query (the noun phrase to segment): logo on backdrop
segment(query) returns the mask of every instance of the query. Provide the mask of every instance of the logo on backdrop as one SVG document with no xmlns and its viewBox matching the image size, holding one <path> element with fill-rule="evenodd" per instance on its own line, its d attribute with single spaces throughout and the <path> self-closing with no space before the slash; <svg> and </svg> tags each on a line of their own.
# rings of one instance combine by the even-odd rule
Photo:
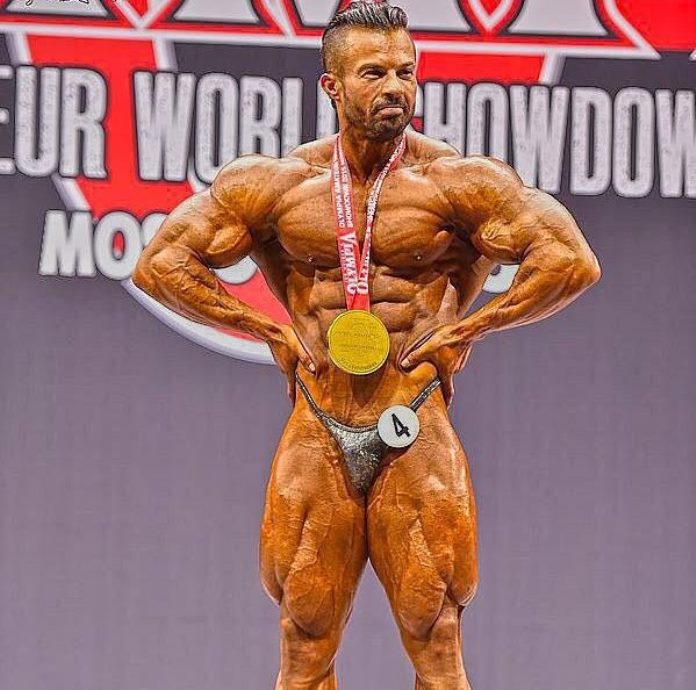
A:
<svg viewBox="0 0 696 690">
<path fill-rule="evenodd" d="M 335 132 L 335 113 L 317 86 L 321 29 L 344 3 L 309 0 L 47 0 L 0 0 L 0 23 L 13 63 L 0 67 L 0 89 L 5 81 L 14 92 L 13 108 L 0 107 L 0 126 L 13 127 L 13 150 L 0 158 L 0 173 L 52 178 L 68 210 L 46 209 L 39 267 L 40 275 L 85 278 L 99 275 L 122 282 L 128 292 L 161 320 L 198 343 L 225 354 L 254 361 L 272 362 L 265 345 L 238 333 L 211 328 L 181 318 L 144 295 L 128 280 L 139 255 L 174 205 L 207 186 L 224 163 L 248 152 L 283 155 L 302 142 Z M 626 198 L 644 197 L 656 190 L 664 197 L 696 197 L 696 143 L 694 139 L 694 92 L 628 87 L 612 92 L 594 86 L 557 86 L 565 57 L 652 59 L 660 57 L 612 0 L 402 0 L 419 50 L 419 98 L 414 127 L 469 154 L 484 153 L 509 161 L 527 183 L 556 194 L 601 195 L 609 190 Z M 250 258 L 216 273 L 226 290 L 280 320 L 289 320 Z M 516 267 L 505 267 L 487 280 L 485 289 L 493 294 L 507 290 Z"/>
</svg>

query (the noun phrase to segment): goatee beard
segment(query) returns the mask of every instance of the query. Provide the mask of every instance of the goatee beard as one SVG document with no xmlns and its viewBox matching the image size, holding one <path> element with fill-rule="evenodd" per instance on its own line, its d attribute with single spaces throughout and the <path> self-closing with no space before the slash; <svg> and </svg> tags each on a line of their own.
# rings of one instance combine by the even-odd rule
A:
<svg viewBox="0 0 696 690">
<path fill-rule="evenodd" d="M 393 125 L 386 123 L 381 123 L 377 126 L 369 127 L 366 131 L 366 136 L 370 141 L 385 142 L 394 139 L 401 135 L 409 124 L 409 120 Z"/>
<path fill-rule="evenodd" d="M 387 142 L 400 136 L 409 124 L 413 116 L 404 103 L 397 103 L 393 105 L 403 108 L 403 115 L 396 118 L 380 119 L 376 116 L 380 110 L 363 112 L 348 106 L 344 112 L 347 120 L 357 132 L 362 132 L 364 137 L 370 141 L 379 142 Z M 384 103 L 380 107 L 385 107 L 392 104 Z"/>
</svg>

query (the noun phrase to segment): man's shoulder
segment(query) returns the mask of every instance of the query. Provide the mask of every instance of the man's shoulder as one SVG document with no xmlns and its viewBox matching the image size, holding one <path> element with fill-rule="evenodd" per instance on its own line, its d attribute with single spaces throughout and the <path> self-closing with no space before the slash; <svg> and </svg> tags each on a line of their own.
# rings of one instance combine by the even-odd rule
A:
<svg viewBox="0 0 696 690">
<path fill-rule="evenodd" d="M 408 150 L 408 161 L 414 167 L 420 168 L 425 175 L 437 181 L 452 183 L 452 176 L 461 178 L 461 174 L 466 174 L 467 179 L 478 178 L 495 178 L 501 175 L 515 174 L 511 168 L 501 161 L 488 157 L 480 155 L 463 156 L 457 149 L 445 142 L 431 138 L 411 129 L 407 132 Z"/>
<path fill-rule="evenodd" d="M 451 189 L 462 187 L 469 189 L 490 188 L 496 188 L 501 190 L 508 187 L 522 187 L 522 181 L 514 169 L 506 163 L 498 159 L 482 155 L 461 156 L 458 152 L 453 155 L 445 155 L 434 158 L 427 166 L 426 173 L 435 183 Z"/>
<path fill-rule="evenodd" d="M 297 147 L 286 156 L 290 160 L 303 161 L 304 163 L 313 167 L 326 168 L 330 168 L 336 136 L 334 135 L 308 142 Z"/>
<path fill-rule="evenodd" d="M 438 188 L 458 218 L 471 220 L 477 218 L 490 217 L 506 208 L 519 205 L 530 191 L 513 168 L 501 160 L 481 155 L 469 156 L 444 156 L 433 161 L 425 170 L 428 180 Z"/>
<path fill-rule="evenodd" d="M 427 165 L 441 159 L 454 158 L 461 158 L 460 153 L 452 146 L 442 141 L 427 136 L 413 129 L 408 129 L 406 135 L 408 150 L 408 154 L 407 159 L 417 165 Z"/>
<path fill-rule="evenodd" d="M 260 154 L 247 154 L 239 157 L 229 163 L 222 168 L 215 179 L 214 184 L 225 186 L 240 184 L 244 185 L 265 184 L 272 180 L 279 182 L 285 179 L 301 176 L 308 172 L 308 166 L 306 162 L 298 158 L 290 157 L 277 158 Z"/>
<path fill-rule="evenodd" d="M 257 154 L 248 154 L 237 158 L 222 168 L 211 185 L 211 194 L 223 203 L 238 203 L 251 195 L 261 202 L 265 197 L 270 202 L 291 189 L 312 174 L 311 166 L 301 159 L 289 157 L 278 158 Z"/>
</svg>

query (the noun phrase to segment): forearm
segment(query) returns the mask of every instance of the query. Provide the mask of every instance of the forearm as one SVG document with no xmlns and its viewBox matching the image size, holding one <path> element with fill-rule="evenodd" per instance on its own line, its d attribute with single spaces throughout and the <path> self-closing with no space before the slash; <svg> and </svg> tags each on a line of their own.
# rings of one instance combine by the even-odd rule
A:
<svg viewBox="0 0 696 690">
<path fill-rule="evenodd" d="M 269 343 L 278 338 L 281 326 L 262 313 L 235 297 L 227 293 L 212 271 L 197 259 L 195 255 L 184 247 L 170 246 L 163 251 L 150 256 L 143 256 L 137 265 L 133 275 L 134 284 L 169 309 L 189 319 L 205 325 L 241 331 Z"/>
<path fill-rule="evenodd" d="M 453 328 L 456 340 L 469 341 L 479 340 L 491 333 L 535 322 L 551 316 L 569 304 L 599 279 L 599 266 L 593 255 L 579 257 L 563 249 L 540 247 L 530 251 L 521 263 L 509 290 L 491 300 L 477 311 L 467 316 Z"/>
</svg>

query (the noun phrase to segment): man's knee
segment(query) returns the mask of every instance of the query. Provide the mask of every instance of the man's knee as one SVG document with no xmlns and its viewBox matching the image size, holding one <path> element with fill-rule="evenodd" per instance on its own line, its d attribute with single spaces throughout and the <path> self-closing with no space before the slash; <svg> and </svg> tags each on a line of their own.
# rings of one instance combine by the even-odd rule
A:
<svg viewBox="0 0 696 690">
<path fill-rule="evenodd" d="M 281 673 L 284 682 L 283 686 L 284 690 L 318 687 L 333 671 L 333 666 L 340 638 L 340 631 L 334 629 L 326 630 L 322 636 L 313 636 L 297 624 L 290 614 L 284 613 L 280 620 L 282 657 L 281 664 Z"/>
<path fill-rule="evenodd" d="M 324 687 L 324 682 L 333 672 L 333 665 L 347 614 L 345 610 L 346 604 L 336 591 L 336 585 L 331 583 L 323 573 L 318 562 L 290 572 L 283 583 L 283 593 L 281 603 L 281 621 L 282 674 L 286 688 L 298 689 Z"/>
<path fill-rule="evenodd" d="M 461 608 L 450 599 L 446 598 L 438 616 L 425 634 L 414 638 L 409 630 L 401 629 L 402 641 L 416 672 L 418 680 L 417 688 L 425 690 L 463 690 L 468 687 L 461 654 L 459 631 Z"/>
<path fill-rule="evenodd" d="M 458 571 L 447 584 L 434 568 L 423 567 L 423 564 L 414 563 L 406 569 L 401 583 L 394 596 L 393 607 L 400 628 L 415 640 L 427 640 L 437 622 L 443 627 L 442 616 L 445 607 L 464 608 L 473 600 L 477 589 L 478 581 L 475 563 L 469 567 Z"/>
<path fill-rule="evenodd" d="M 440 613 L 445 598 L 446 588 L 441 582 L 430 582 L 422 581 L 422 590 L 412 587 L 402 588 L 394 601 L 394 613 L 401 631 L 414 640 L 426 640 Z"/>
</svg>

